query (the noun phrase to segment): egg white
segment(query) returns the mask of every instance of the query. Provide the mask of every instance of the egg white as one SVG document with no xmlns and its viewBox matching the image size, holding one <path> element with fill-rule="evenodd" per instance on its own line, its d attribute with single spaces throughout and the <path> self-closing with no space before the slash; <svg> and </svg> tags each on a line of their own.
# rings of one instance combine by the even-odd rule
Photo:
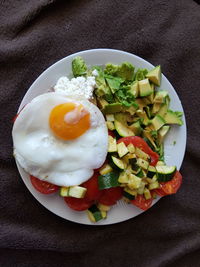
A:
<svg viewBox="0 0 200 267">
<path fill-rule="evenodd" d="M 36 97 L 21 111 L 14 124 L 12 133 L 14 148 L 14 154 L 16 159 L 22 168 L 24 168 L 26 172 L 42 180 L 61 186 L 69 186 L 78 185 L 89 179 L 93 174 L 93 170 L 100 167 L 104 162 L 107 154 L 108 138 L 108 133 L 104 118 L 100 110 L 93 104 L 83 97 L 77 96 L 68 96 L 53 92 L 49 92 Z M 86 110 L 90 113 L 90 120 L 91 126 L 84 134 L 73 140 L 65 141 L 56 137 L 51 130 L 49 124 L 49 116 L 52 109 L 58 105 L 67 102 L 71 102 L 83 105 Z"/>
</svg>

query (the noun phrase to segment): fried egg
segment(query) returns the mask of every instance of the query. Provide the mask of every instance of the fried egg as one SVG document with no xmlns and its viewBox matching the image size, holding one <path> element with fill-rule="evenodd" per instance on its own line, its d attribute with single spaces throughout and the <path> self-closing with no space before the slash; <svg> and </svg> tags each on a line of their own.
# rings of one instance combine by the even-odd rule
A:
<svg viewBox="0 0 200 267">
<path fill-rule="evenodd" d="M 80 96 L 68 96 L 53 92 L 40 95 L 35 98 L 21 111 L 14 124 L 12 133 L 14 149 L 14 156 L 21 167 L 30 174 L 42 180 L 61 186 L 69 186 L 78 185 L 88 180 L 93 175 L 94 169 L 99 168 L 104 162 L 107 154 L 108 138 L 108 133 L 104 118 L 100 110 L 93 104 L 84 97 Z"/>
</svg>

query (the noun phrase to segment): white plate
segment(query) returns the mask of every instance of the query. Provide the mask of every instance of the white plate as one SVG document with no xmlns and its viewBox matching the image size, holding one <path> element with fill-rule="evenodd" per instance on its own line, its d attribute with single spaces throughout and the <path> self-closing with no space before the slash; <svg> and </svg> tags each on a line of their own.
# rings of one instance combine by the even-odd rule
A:
<svg viewBox="0 0 200 267">
<path fill-rule="evenodd" d="M 55 85 L 59 77 L 64 76 L 71 75 L 71 61 L 75 56 L 79 56 L 83 57 L 88 65 L 103 65 L 109 62 L 119 64 L 124 61 L 128 61 L 138 68 L 145 68 L 150 69 L 154 66 L 138 56 L 123 51 L 108 49 L 96 49 L 92 50 L 89 50 L 76 53 L 66 57 L 54 64 L 42 73 L 35 81 L 29 89 L 23 99 L 20 105 L 19 112 L 23 106 L 31 101 L 35 97 L 46 92 Z M 17 164 L 18 169 L 25 184 L 29 190 L 33 195 L 42 205 L 55 214 L 65 219 L 82 224 L 92 224 L 87 217 L 86 212 L 77 212 L 72 210 L 65 205 L 63 198 L 56 193 L 52 195 L 45 195 L 41 194 L 34 189 L 30 182 L 29 175 Z M 184 125 L 180 127 L 178 126 L 173 126 L 166 139 L 164 146 L 166 163 L 170 165 L 176 165 L 179 170 L 182 163 L 185 151 L 186 143 L 186 129 L 185 116 L 183 116 Z M 134 217 L 143 212 L 143 211 L 132 205 L 126 205 L 123 201 L 119 201 L 108 213 L 108 218 L 97 223 L 94 225 L 106 225 L 121 222 Z M 173 87 L 164 75 L 162 75 L 161 89 L 167 90 L 169 92 L 171 99 L 171 109 L 184 112 L 181 103 Z M 154 201 L 154 205 L 159 199 L 159 198 Z M 174 145 L 174 140 L 177 143 Z"/>
</svg>

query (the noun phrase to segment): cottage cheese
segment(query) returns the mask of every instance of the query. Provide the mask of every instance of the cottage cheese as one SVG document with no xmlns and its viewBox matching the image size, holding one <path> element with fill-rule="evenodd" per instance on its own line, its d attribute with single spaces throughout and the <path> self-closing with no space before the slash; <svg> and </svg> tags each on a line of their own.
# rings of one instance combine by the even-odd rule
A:
<svg viewBox="0 0 200 267">
<path fill-rule="evenodd" d="M 96 86 L 95 77 L 96 75 L 92 76 L 90 76 L 86 78 L 85 77 L 81 77 L 73 78 L 70 80 L 66 77 L 65 76 L 60 78 L 59 79 L 54 87 L 55 92 L 63 93 L 67 95 L 79 95 L 84 96 L 88 99 L 91 99 L 93 94 L 94 89 Z"/>
</svg>

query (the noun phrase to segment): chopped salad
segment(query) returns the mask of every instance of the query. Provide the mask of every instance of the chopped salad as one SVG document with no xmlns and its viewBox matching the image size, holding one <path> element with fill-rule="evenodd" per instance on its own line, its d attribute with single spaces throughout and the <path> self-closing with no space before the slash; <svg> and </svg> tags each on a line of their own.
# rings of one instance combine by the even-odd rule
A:
<svg viewBox="0 0 200 267">
<path fill-rule="evenodd" d="M 33 186 L 40 192 L 46 194 L 54 193 L 59 190 L 60 195 L 71 209 L 78 211 L 86 210 L 89 218 L 92 222 L 96 222 L 106 218 L 109 210 L 114 205 L 121 199 L 126 202 L 134 205 L 142 210 L 146 210 L 151 207 L 153 199 L 159 196 L 163 196 L 176 193 L 182 182 L 182 176 L 175 166 L 167 166 L 164 157 L 164 140 L 171 127 L 175 124 L 180 126 L 183 124 L 182 117 L 182 112 L 170 110 L 170 97 L 167 91 L 158 89 L 161 83 L 161 67 L 157 66 L 151 70 L 143 69 L 138 69 L 129 62 L 124 62 L 119 65 L 109 63 L 104 66 L 96 66 L 88 67 L 82 57 L 75 57 L 72 62 L 72 71 L 74 77 L 88 77 L 95 76 L 96 86 L 93 93 L 92 102 L 96 104 L 103 114 L 105 118 L 109 136 L 108 154 L 105 162 L 102 167 L 95 171 L 94 175 L 87 181 L 80 185 L 68 187 L 59 187 L 38 179 L 36 177 L 30 176 Z"/>
</svg>

